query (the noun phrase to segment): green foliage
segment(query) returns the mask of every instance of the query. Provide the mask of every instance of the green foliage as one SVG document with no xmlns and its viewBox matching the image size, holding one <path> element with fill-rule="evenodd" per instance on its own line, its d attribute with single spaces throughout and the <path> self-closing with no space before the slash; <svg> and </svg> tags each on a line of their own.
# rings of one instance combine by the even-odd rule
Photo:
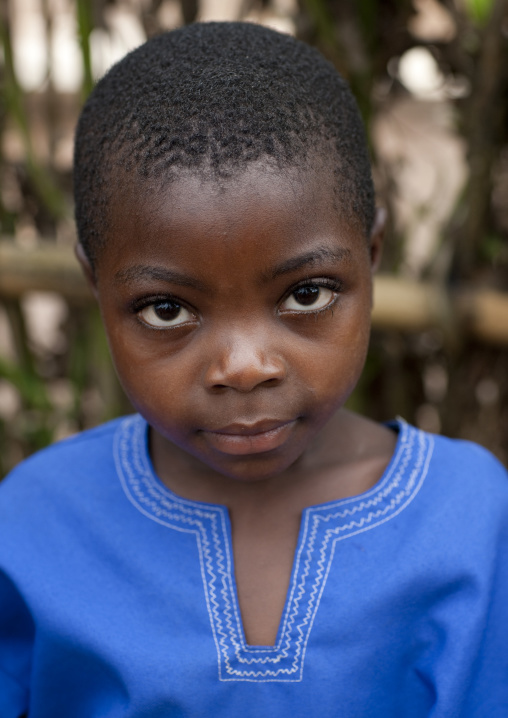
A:
<svg viewBox="0 0 508 718">
<path fill-rule="evenodd" d="M 485 25 L 490 16 L 495 0 L 465 0 L 465 6 L 468 15 L 473 22 L 479 26 Z"/>
<path fill-rule="evenodd" d="M 54 408 L 49 399 L 44 381 L 36 372 L 9 361 L 0 356 L 0 377 L 10 383 L 17 391 L 20 397 L 23 410 L 18 416 L 13 425 L 8 426 L 6 421 L 0 421 L 0 478 L 10 468 L 8 459 L 11 448 L 8 444 L 16 440 L 24 454 L 29 454 L 46 446 L 52 442 L 54 435 Z"/>
<path fill-rule="evenodd" d="M 0 376 L 10 382 L 18 391 L 22 400 L 26 407 L 40 411 L 47 412 L 52 410 L 52 406 L 49 400 L 44 382 L 36 373 L 20 366 L 0 356 Z"/>
<path fill-rule="evenodd" d="M 507 255 L 508 249 L 507 242 L 499 234 L 488 234 L 485 238 L 480 246 L 480 253 L 483 260 L 493 265 L 495 265 L 502 257 Z"/>
<path fill-rule="evenodd" d="M 84 76 L 83 78 L 82 95 L 84 101 L 93 89 L 94 84 L 91 59 L 90 37 L 93 27 L 91 0 L 77 0 L 76 6 L 77 10 L 77 15 L 78 33 L 82 57 L 82 64 Z"/>
</svg>

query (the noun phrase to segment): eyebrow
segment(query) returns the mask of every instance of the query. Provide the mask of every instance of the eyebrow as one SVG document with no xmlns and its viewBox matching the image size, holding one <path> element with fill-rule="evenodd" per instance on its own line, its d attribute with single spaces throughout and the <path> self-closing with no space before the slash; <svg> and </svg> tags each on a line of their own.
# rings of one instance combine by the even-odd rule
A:
<svg viewBox="0 0 508 718">
<path fill-rule="evenodd" d="M 163 268 L 144 265 L 136 265 L 120 271 L 115 274 L 114 282 L 123 284 L 138 280 L 147 279 L 161 281 L 181 286 L 193 288 L 203 292 L 207 291 L 208 287 L 202 282 L 177 271 Z"/>
<path fill-rule="evenodd" d="M 208 291 L 208 286 L 199 280 L 174 270 L 146 265 L 135 265 L 126 269 L 121 270 L 115 274 L 114 282 L 124 284 L 134 281 L 146 279 L 159 281 L 195 289 L 202 292 Z M 349 260 L 351 253 L 348 248 L 338 248 L 318 247 L 313 250 L 287 260 L 264 274 L 263 280 L 272 280 L 278 277 L 298 270 L 308 266 L 318 265 L 330 260 L 343 262 Z"/>
<path fill-rule="evenodd" d="M 267 274 L 267 279 L 274 279 L 282 275 L 290 273 L 310 265 L 310 266 L 322 264 L 328 260 L 344 262 L 349 260 L 351 256 L 351 252 L 349 248 L 340 248 L 318 247 L 310 251 L 290 259 L 280 264 Z"/>
</svg>

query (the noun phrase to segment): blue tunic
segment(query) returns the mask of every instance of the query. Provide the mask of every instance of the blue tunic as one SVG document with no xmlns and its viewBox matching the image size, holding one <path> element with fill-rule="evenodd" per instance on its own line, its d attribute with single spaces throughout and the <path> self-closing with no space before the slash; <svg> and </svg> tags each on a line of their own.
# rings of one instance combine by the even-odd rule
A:
<svg viewBox="0 0 508 718">
<path fill-rule="evenodd" d="M 371 490 L 358 496 L 305 509 L 287 597 L 275 647 L 246 645 L 237 601 L 228 511 L 221 506 L 185 500 L 166 489 L 154 474 L 147 449 L 147 424 L 138 416 L 115 421 L 51 447 L 21 464 L 0 486 L 0 718 L 16 718 L 28 711 L 30 718 L 173 718 L 218 716 L 284 718 L 508 718 L 508 475 L 492 456 L 476 445 L 432 436 L 399 422 L 397 448 L 383 476 Z"/>
</svg>

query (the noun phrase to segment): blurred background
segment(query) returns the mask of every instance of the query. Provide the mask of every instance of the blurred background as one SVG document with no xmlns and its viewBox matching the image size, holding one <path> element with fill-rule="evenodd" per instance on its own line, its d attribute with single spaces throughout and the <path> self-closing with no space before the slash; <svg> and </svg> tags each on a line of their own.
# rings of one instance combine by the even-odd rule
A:
<svg viewBox="0 0 508 718">
<path fill-rule="evenodd" d="M 196 20 L 250 20 L 290 33 L 318 47 L 351 83 L 367 126 L 379 203 L 389 211 L 389 229 L 382 271 L 375 288 L 374 331 L 364 376 L 348 405 L 380 421 L 398 415 L 426 430 L 479 441 L 508 464 L 508 0 L 2 0 L 0 8 L 1 72 L 0 140 L 0 476 L 29 454 L 51 442 L 131 410 L 115 378 L 98 315 L 71 253 L 75 240 L 72 199 L 73 131 L 81 106 L 96 80 L 115 62 L 148 37 Z"/>
</svg>

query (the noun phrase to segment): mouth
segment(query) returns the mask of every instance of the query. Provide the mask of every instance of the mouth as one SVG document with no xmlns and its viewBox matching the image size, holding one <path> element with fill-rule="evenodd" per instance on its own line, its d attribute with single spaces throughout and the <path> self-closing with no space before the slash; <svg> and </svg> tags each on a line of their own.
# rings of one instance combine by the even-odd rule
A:
<svg viewBox="0 0 508 718">
<path fill-rule="evenodd" d="M 274 450 L 280 447 L 287 440 L 297 420 L 282 421 L 272 420 L 264 420 L 251 424 L 234 423 L 216 430 L 206 430 L 202 431 L 213 448 L 223 453 L 233 455 L 241 455 L 256 454 Z"/>
</svg>

